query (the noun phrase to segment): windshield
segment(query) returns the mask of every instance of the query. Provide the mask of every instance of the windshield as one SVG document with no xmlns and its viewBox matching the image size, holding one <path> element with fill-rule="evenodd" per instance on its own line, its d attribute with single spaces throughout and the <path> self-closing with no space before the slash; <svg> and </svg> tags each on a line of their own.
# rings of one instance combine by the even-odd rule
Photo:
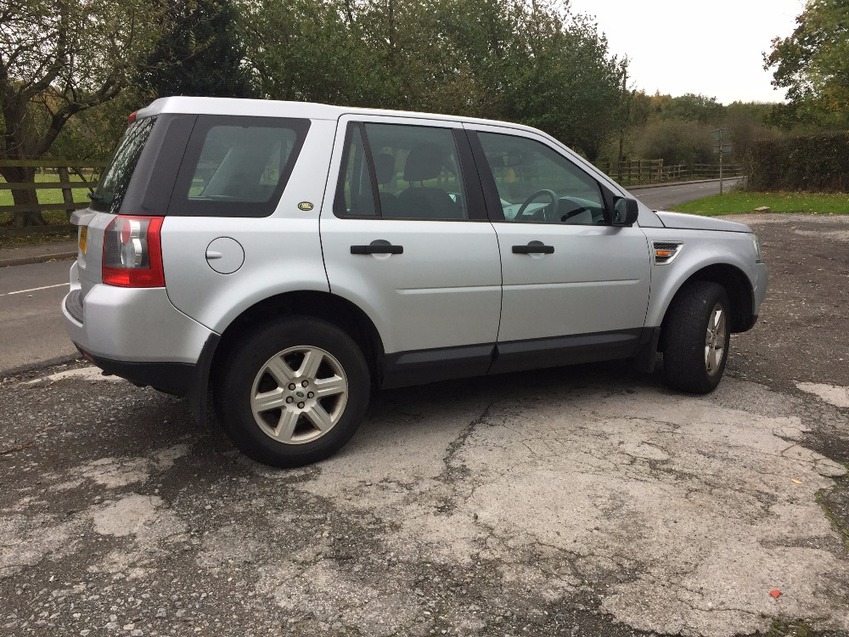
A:
<svg viewBox="0 0 849 637">
<path fill-rule="evenodd" d="M 103 212 L 117 213 L 130 182 L 131 178 L 156 119 L 155 116 L 138 120 L 130 125 L 123 136 L 109 166 L 100 181 L 96 191 L 92 196 L 92 209 Z"/>
</svg>

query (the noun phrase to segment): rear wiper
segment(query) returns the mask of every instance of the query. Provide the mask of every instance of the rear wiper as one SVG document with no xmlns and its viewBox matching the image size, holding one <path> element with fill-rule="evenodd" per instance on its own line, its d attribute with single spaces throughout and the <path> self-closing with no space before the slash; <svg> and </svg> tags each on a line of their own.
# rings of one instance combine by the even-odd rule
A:
<svg viewBox="0 0 849 637">
<path fill-rule="evenodd" d="M 90 192 L 86 194 L 90 200 L 99 202 L 104 200 L 103 196 L 93 192 Z"/>
</svg>

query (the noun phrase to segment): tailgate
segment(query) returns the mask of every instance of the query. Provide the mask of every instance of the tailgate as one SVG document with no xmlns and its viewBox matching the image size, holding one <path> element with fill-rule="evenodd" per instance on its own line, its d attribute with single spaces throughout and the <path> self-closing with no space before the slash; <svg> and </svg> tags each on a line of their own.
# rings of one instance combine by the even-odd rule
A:
<svg viewBox="0 0 849 637">
<path fill-rule="evenodd" d="M 80 287 L 80 302 L 93 286 L 102 282 L 102 259 L 104 231 L 115 215 L 96 212 L 89 209 L 74 211 L 70 222 L 77 227 L 78 248 L 75 272 L 75 278 L 72 270 L 71 288 Z"/>
<path fill-rule="evenodd" d="M 102 282 L 102 270 L 101 266 L 102 258 L 104 230 L 114 216 L 106 213 L 98 213 L 87 209 L 75 211 L 71 218 L 71 223 L 77 227 L 78 245 L 77 259 L 70 269 L 70 290 L 65 302 L 65 307 L 69 314 L 79 323 L 84 323 L 83 301 L 93 287 Z"/>
</svg>

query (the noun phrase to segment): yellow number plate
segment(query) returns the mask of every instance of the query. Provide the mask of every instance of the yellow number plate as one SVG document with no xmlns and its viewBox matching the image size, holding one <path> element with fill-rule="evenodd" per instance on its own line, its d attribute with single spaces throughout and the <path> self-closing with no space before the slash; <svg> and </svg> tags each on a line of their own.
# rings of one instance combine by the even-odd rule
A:
<svg viewBox="0 0 849 637">
<path fill-rule="evenodd" d="M 82 226 L 79 230 L 79 235 L 78 242 L 79 248 L 82 254 L 86 254 L 87 250 L 87 226 Z"/>
</svg>

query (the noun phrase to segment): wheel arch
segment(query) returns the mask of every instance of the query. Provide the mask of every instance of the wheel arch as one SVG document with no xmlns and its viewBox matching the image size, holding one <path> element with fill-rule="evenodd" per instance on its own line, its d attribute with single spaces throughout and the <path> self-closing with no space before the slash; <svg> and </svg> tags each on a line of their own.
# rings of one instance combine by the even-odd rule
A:
<svg viewBox="0 0 849 637">
<path fill-rule="evenodd" d="M 694 272 L 681 282 L 664 310 L 660 336 L 661 348 L 663 341 L 663 333 L 666 328 L 669 311 L 679 296 L 684 293 L 689 284 L 695 281 L 705 281 L 717 283 L 725 289 L 731 308 L 730 317 L 730 328 L 733 333 L 745 332 L 754 325 L 755 317 L 753 310 L 755 301 L 753 287 L 745 273 L 734 265 L 726 264 L 713 264 L 704 267 Z"/>
<path fill-rule="evenodd" d="M 285 316 L 306 316 L 321 319 L 338 327 L 348 333 L 361 349 L 367 362 L 373 383 L 379 380 L 383 350 L 382 340 L 373 322 L 362 310 L 350 301 L 327 292 L 313 291 L 297 291 L 284 293 L 267 298 L 246 309 L 227 326 L 222 335 L 210 364 L 212 375 L 228 351 L 238 342 L 240 336 L 257 325 Z"/>
<path fill-rule="evenodd" d="M 283 293 L 267 298 L 246 309 L 227 326 L 220 337 L 208 339 L 200 358 L 195 373 L 195 379 L 187 395 L 194 418 L 202 426 L 206 423 L 210 393 L 215 384 L 215 374 L 228 352 L 238 342 L 239 337 L 254 327 L 283 316 L 294 315 L 310 316 L 324 320 L 346 331 L 360 347 L 369 369 L 372 385 L 377 386 L 382 380 L 383 343 L 378 331 L 368 316 L 354 304 L 347 300 L 327 292 L 313 291 L 296 291 Z"/>
</svg>

